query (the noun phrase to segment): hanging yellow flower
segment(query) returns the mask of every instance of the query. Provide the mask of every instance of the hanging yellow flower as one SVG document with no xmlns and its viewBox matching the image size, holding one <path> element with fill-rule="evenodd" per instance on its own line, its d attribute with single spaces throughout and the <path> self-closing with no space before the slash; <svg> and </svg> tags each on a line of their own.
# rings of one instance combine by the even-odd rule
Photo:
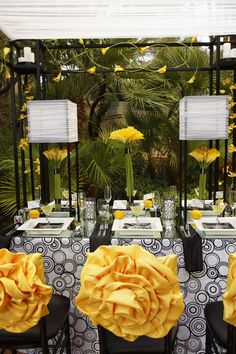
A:
<svg viewBox="0 0 236 354">
<path fill-rule="evenodd" d="M 235 144 L 229 144 L 229 146 L 228 150 L 231 154 L 232 153 L 236 152 L 236 146 L 233 145 Z"/>
<path fill-rule="evenodd" d="M 3 58 L 5 59 L 10 52 L 10 48 L 8 47 L 4 47 L 3 52 Z"/>
<path fill-rule="evenodd" d="M 11 76 L 9 68 L 5 67 L 4 74 L 5 77 L 8 81 L 11 77 Z"/>
<path fill-rule="evenodd" d="M 21 108 L 20 111 L 22 112 L 26 112 L 27 110 L 27 103 L 24 103 Z"/>
<path fill-rule="evenodd" d="M 236 117 L 236 113 L 231 113 L 229 117 L 231 118 L 229 119 L 235 119 Z"/>
<path fill-rule="evenodd" d="M 162 67 L 157 70 L 158 73 L 162 74 L 166 72 L 167 68 L 167 66 L 166 65 Z"/>
<path fill-rule="evenodd" d="M 34 96 L 26 96 L 26 100 L 29 100 L 30 101 L 34 99 Z"/>
<path fill-rule="evenodd" d="M 28 167 L 24 172 L 24 174 L 29 174 L 31 171 L 30 167 L 29 169 Z"/>
<path fill-rule="evenodd" d="M 139 53 L 142 55 L 144 55 L 147 51 L 149 48 L 149 46 L 144 46 L 146 47 L 140 47 L 139 49 Z"/>
<path fill-rule="evenodd" d="M 105 55 L 109 49 L 109 47 L 105 47 L 107 48 L 100 48 L 102 54 Z"/>
<path fill-rule="evenodd" d="M 230 134 L 233 130 L 234 129 L 236 128 L 236 125 L 233 124 L 235 123 L 231 124 L 228 126 L 228 131 Z"/>
<path fill-rule="evenodd" d="M 53 81 L 57 83 L 60 82 L 62 74 L 61 73 L 60 71 L 57 76 L 53 77 L 52 78 Z"/>
<path fill-rule="evenodd" d="M 96 66 L 94 66 L 86 70 L 88 73 L 93 74 L 96 72 Z"/>
<path fill-rule="evenodd" d="M 186 82 L 190 84 L 194 83 L 194 82 L 196 78 L 194 74 L 193 76 Z"/>
<path fill-rule="evenodd" d="M 27 118 L 27 115 L 23 113 L 21 113 L 19 119 L 19 120 L 23 120 L 23 119 Z"/>
<path fill-rule="evenodd" d="M 84 41 L 81 37 L 79 40 L 79 42 L 83 47 L 84 45 Z"/>
<path fill-rule="evenodd" d="M 32 89 L 32 85 L 29 83 L 25 83 L 23 87 L 24 89 L 24 93 L 26 94 L 30 93 L 31 89 Z"/>
<path fill-rule="evenodd" d="M 236 103 L 236 102 L 231 101 L 228 106 L 229 108 L 230 109 L 234 107 Z"/>
<path fill-rule="evenodd" d="M 123 67 L 119 65 L 115 65 L 114 72 L 117 72 L 124 71 L 124 68 Z"/>
<path fill-rule="evenodd" d="M 20 139 L 19 148 L 23 149 L 21 150 L 26 150 L 27 149 L 29 145 L 28 141 L 28 137 L 26 138 L 22 138 Z"/>
<path fill-rule="evenodd" d="M 40 175 L 40 161 L 38 157 L 34 162 L 35 165 L 36 163 L 36 166 L 35 173 L 39 175 Z"/>
<path fill-rule="evenodd" d="M 229 171 L 228 173 L 228 177 L 235 178 L 236 176 L 236 172 Z"/>
</svg>

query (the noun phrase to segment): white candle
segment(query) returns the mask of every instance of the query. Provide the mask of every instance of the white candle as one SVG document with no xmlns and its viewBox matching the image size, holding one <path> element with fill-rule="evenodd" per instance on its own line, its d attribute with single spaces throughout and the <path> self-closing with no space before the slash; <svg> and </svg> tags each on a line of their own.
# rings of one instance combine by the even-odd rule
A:
<svg viewBox="0 0 236 354">
<path fill-rule="evenodd" d="M 223 58 L 229 58 L 231 54 L 231 44 L 229 43 L 224 43 L 223 46 Z"/>
</svg>

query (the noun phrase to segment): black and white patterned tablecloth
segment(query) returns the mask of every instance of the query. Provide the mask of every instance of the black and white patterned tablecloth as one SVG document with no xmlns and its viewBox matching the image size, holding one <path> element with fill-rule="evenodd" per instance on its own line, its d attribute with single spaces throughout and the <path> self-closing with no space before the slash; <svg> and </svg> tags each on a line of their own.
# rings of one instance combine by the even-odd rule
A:
<svg viewBox="0 0 236 354">
<path fill-rule="evenodd" d="M 236 240 L 222 239 L 203 239 L 203 246 L 204 269 L 200 272 L 189 273 L 185 270 L 184 265 L 183 248 L 181 240 L 177 239 L 147 239 L 113 239 L 111 243 L 120 245 L 137 244 L 142 245 L 145 249 L 158 256 L 174 253 L 178 255 L 178 269 L 181 288 L 184 294 L 185 310 L 179 321 L 180 326 L 178 333 L 177 344 L 173 353 L 181 354 L 194 353 L 201 354 L 205 354 L 205 346 L 204 339 L 205 331 L 204 308 L 205 304 L 210 301 L 214 301 L 220 298 L 226 286 L 226 280 L 228 269 L 228 254 L 236 252 Z M 30 253 L 39 252 L 43 254 L 44 258 L 46 281 L 53 286 L 55 292 L 70 297 L 71 301 L 71 330 L 72 354 L 97 354 L 99 351 L 99 347 L 96 328 L 92 324 L 89 319 L 77 310 L 74 305 L 74 300 L 80 288 L 80 274 L 83 266 L 86 260 L 86 252 L 89 251 L 89 239 L 69 238 L 29 238 L 16 236 L 12 241 L 11 249 L 17 252 L 25 252 Z M 38 353 L 36 350 L 30 352 Z"/>
</svg>

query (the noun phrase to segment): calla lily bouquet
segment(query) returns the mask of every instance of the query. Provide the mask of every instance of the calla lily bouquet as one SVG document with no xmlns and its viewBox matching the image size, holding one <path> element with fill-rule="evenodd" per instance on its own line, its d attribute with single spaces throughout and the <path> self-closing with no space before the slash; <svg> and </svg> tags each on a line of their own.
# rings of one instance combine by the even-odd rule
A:
<svg viewBox="0 0 236 354">
<path fill-rule="evenodd" d="M 200 167 L 199 184 L 199 198 L 201 199 L 205 199 L 206 183 L 206 170 L 210 164 L 216 160 L 216 158 L 220 156 L 220 152 L 216 149 L 215 148 L 199 147 L 201 148 L 196 148 L 196 149 L 189 153 L 189 155 L 195 158 L 198 162 Z"/>
<path fill-rule="evenodd" d="M 61 186 L 60 169 L 60 165 L 63 160 L 67 157 L 67 149 L 52 148 L 50 149 L 43 152 L 43 153 L 46 158 L 54 162 L 54 189 L 55 205 L 55 209 L 58 211 L 62 210 L 61 209 Z"/>
<path fill-rule="evenodd" d="M 142 133 L 133 127 L 131 126 L 127 126 L 129 127 L 113 131 L 110 135 L 109 139 L 116 140 L 121 142 L 124 144 L 125 152 L 125 158 L 126 180 L 126 189 L 128 198 L 132 198 L 134 195 L 134 188 L 133 169 L 131 155 L 131 147 L 132 145 L 135 141 L 144 139 L 144 137 Z"/>
</svg>

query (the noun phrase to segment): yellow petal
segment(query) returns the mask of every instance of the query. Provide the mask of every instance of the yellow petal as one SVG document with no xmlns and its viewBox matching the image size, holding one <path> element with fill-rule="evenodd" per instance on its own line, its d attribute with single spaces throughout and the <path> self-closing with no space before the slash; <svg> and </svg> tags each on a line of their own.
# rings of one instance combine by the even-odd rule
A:
<svg viewBox="0 0 236 354">
<path fill-rule="evenodd" d="M 124 71 L 124 68 L 123 67 L 119 65 L 115 65 L 114 72 Z"/>
<path fill-rule="evenodd" d="M 96 72 L 96 66 L 94 66 L 86 70 L 88 73 L 93 74 Z"/>
<path fill-rule="evenodd" d="M 109 49 L 109 47 L 105 47 L 107 48 L 102 48 L 100 49 L 103 55 L 105 55 Z"/>
<path fill-rule="evenodd" d="M 34 98 L 34 96 L 26 96 L 26 99 L 29 100 L 33 100 Z"/>
<path fill-rule="evenodd" d="M 229 108 L 230 109 L 234 107 L 236 103 L 236 102 L 231 101 L 228 106 Z"/>
<path fill-rule="evenodd" d="M 196 78 L 194 74 L 193 76 L 186 82 L 190 84 L 194 83 L 194 82 Z"/>
<path fill-rule="evenodd" d="M 144 55 L 149 48 L 149 46 L 145 46 L 147 47 L 140 47 L 139 49 L 139 53 L 142 55 Z"/>
<path fill-rule="evenodd" d="M 228 174 L 228 176 L 232 178 L 236 177 L 236 172 L 229 171 Z"/>
<path fill-rule="evenodd" d="M 23 119 L 27 118 L 27 115 L 23 113 L 21 113 L 19 119 L 19 120 L 23 120 Z"/>
<path fill-rule="evenodd" d="M 191 43 L 193 43 L 197 42 L 197 37 L 195 36 L 194 35 L 191 39 Z"/>
<path fill-rule="evenodd" d="M 231 113 L 229 117 L 232 119 L 235 119 L 236 117 L 236 113 L 232 113 L 232 115 Z"/>
<path fill-rule="evenodd" d="M 22 112 L 26 112 L 27 110 L 27 103 L 25 102 L 22 106 L 20 110 Z"/>
<path fill-rule="evenodd" d="M 61 73 L 60 71 L 59 73 L 56 77 L 52 77 L 52 79 L 53 81 L 58 83 L 59 82 L 60 82 L 62 74 Z"/>
<path fill-rule="evenodd" d="M 84 46 L 84 42 L 82 38 L 81 39 L 80 37 L 79 42 L 82 46 Z"/>
<path fill-rule="evenodd" d="M 10 48 L 8 47 L 4 47 L 3 52 L 3 58 L 7 58 L 6 57 L 10 52 Z"/>
<path fill-rule="evenodd" d="M 230 86 L 230 90 L 235 90 L 236 88 L 236 84 L 234 84 Z"/>
<path fill-rule="evenodd" d="M 11 77 L 10 71 L 6 66 L 4 73 L 6 79 L 10 79 Z"/>
<path fill-rule="evenodd" d="M 157 70 L 158 73 L 162 74 L 166 72 L 167 68 L 166 64 L 165 66 L 164 66 Z"/>
<path fill-rule="evenodd" d="M 28 138 L 22 138 L 20 139 L 19 148 L 20 148 L 24 150 L 28 147 L 29 143 L 28 145 Z"/>
<path fill-rule="evenodd" d="M 229 144 L 228 152 L 229 151 L 231 153 L 236 152 L 236 146 L 232 145 L 234 144 Z"/>
</svg>

